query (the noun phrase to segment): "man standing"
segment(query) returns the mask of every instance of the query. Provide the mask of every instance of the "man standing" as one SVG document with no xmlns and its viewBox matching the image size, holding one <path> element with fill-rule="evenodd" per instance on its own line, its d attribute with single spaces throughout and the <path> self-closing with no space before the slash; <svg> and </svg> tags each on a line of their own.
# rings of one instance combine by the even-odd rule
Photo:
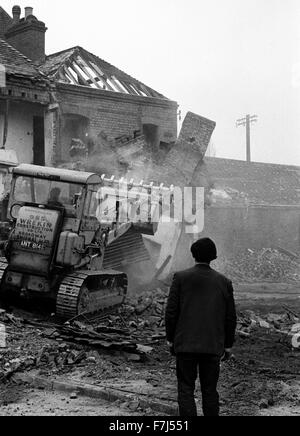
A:
<svg viewBox="0 0 300 436">
<path fill-rule="evenodd" d="M 191 269 L 175 274 L 171 288 L 166 311 L 166 332 L 169 345 L 174 350 L 177 360 L 178 397 L 180 416 L 197 416 L 197 412 L 194 395 L 195 389 L 195 384 L 199 372 L 201 386 L 204 416 L 219 416 L 219 396 L 217 391 L 220 369 L 220 363 L 222 356 L 229 356 L 234 342 L 237 319 L 232 285 L 231 281 L 211 268 L 210 263 L 217 258 L 217 251 L 216 246 L 210 238 L 203 238 L 194 243 L 191 249 L 196 265 Z"/>
</svg>

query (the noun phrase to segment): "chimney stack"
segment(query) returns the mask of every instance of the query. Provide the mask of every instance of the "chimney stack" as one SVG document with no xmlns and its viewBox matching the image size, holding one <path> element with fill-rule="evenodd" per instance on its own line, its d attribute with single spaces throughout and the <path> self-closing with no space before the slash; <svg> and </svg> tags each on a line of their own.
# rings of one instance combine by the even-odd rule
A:
<svg viewBox="0 0 300 436">
<path fill-rule="evenodd" d="M 33 7 L 25 7 L 25 17 L 20 19 L 21 11 L 20 6 L 13 6 L 13 25 L 7 29 L 5 35 L 6 41 L 31 60 L 35 62 L 43 62 L 45 58 L 45 34 L 47 30 L 45 24 L 37 19 L 33 14 Z"/>
<path fill-rule="evenodd" d="M 21 10 L 20 6 L 17 5 L 13 7 L 12 10 L 13 19 L 13 23 L 16 24 L 20 21 L 21 11 Z"/>
<path fill-rule="evenodd" d="M 33 8 L 31 7 L 25 7 L 25 18 L 26 20 L 29 16 L 33 15 Z"/>
</svg>

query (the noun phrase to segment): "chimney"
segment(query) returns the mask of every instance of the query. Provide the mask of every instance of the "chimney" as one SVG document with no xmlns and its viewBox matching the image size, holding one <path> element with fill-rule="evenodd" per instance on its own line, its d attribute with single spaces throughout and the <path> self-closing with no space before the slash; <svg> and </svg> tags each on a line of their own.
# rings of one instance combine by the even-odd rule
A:
<svg viewBox="0 0 300 436">
<path fill-rule="evenodd" d="M 25 7 L 25 17 L 20 19 L 21 10 L 19 6 L 14 6 L 13 11 L 13 25 L 5 32 L 5 37 L 8 43 L 34 62 L 42 62 L 45 58 L 45 34 L 47 30 L 45 24 L 37 19 L 33 14 L 33 7 Z"/>
<path fill-rule="evenodd" d="M 20 21 L 21 11 L 21 10 L 20 6 L 17 6 L 17 5 L 13 7 L 12 11 L 13 19 L 13 23 L 16 24 Z"/>
<path fill-rule="evenodd" d="M 31 7 L 25 7 L 25 21 L 29 16 L 33 15 L 33 8 Z"/>
</svg>

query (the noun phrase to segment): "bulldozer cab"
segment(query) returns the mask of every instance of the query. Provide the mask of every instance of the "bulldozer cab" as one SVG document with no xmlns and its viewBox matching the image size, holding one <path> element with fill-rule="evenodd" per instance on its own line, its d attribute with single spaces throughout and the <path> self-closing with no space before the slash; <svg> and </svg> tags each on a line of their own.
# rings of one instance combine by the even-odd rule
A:
<svg viewBox="0 0 300 436">
<path fill-rule="evenodd" d="M 63 231 L 73 232 L 78 235 L 86 208 L 86 201 L 90 197 L 89 193 L 99 186 L 100 177 L 91 173 L 78 172 L 61 169 L 47 168 L 23 164 L 13 170 L 13 175 L 10 199 L 8 209 L 8 217 L 15 222 L 10 240 L 9 256 L 10 266 L 16 270 L 35 271 L 47 275 L 56 263 L 55 255 L 60 238 Z"/>
<path fill-rule="evenodd" d="M 18 218 L 20 209 L 25 205 L 47 209 L 54 209 L 63 213 L 65 218 L 72 218 L 77 220 L 81 220 L 83 211 L 87 209 L 85 203 L 87 199 L 87 193 L 102 182 L 100 177 L 92 173 L 79 172 L 62 169 L 40 167 L 36 166 L 23 164 L 13 170 L 13 176 L 10 199 L 8 210 L 8 218 L 14 220 Z"/>
</svg>

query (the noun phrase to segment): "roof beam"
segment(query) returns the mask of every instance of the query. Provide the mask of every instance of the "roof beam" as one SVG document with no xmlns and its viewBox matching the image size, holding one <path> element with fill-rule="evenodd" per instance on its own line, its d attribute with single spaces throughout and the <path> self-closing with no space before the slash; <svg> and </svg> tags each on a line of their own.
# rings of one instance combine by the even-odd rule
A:
<svg viewBox="0 0 300 436">
<path fill-rule="evenodd" d="M 80 59 L 80 61 L 79 63 L 77 59 L 76 65 L 80 65 L 79 66 L 89 78 L 96 87 L 100 89 L 103 89 L 99 84 L 93 77 L 88 70 L 88 68 L 84 65 L 84 61 Z M 102 80 L 101 81 L 102 83 Z"/>
</svg>

